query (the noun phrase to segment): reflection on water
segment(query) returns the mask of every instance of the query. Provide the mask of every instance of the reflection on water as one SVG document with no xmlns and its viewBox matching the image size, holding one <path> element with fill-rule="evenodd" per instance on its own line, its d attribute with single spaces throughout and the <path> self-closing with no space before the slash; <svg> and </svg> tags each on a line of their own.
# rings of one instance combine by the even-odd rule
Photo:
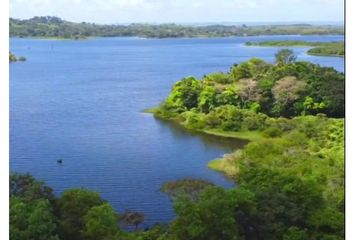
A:
<svg viewBox="0 0 354 240">
<path fill-rule="evenodd" d="M 165 125 L 171 128 L 171 130 L 176 138 L 183 138 L 187 135 L 200 138 L 206 147 L 211 146 L 218 148 L 221 148 L 225 150 L 225 152 L 231 152 L 237 149 L 240 149 L 244 147 L 249 141 L 230 137 L 222 137 L 214 135 L 210 135 L 205 133 L 187 129 L 175 122 L 156 118 L 156 119 L 161 125 Z"/>
</svg>

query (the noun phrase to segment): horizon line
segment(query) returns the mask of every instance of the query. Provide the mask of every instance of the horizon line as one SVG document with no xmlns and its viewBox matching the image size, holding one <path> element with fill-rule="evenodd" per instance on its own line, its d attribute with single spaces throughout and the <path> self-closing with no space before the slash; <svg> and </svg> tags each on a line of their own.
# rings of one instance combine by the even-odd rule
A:
<svg viewBox="0 0 354 240">
<path fill-rule="evenodd" d="M 192 22 L 181 22 L 177 21 L 165 22 L 139 21 L 135 22 L 126 22 L 104 23 L 94 22 L 82 21 L 78 21 L 68 20 L 58 16 L 43 15 L 41 16 L 34 16 L 27 18 L 21 18 L 13 17 L 9 16 L 9 19 L 21 20 L 22 21 L 31 19 L 37 17 L 55 17 L 60 19 L 64 21 L 75 23 L 86 23 L 102 25 L 116 25 L 120 24 L 124 25 L 133 24 L 152 24 L 150 25 L 167 24 L 190 25 L 208 26 L 209 25 L 229 25 L 231 26 L 235 24 L 240 24 L 238 25 L 247 24 L 259 25 L 266 24 L 281 24 L 286 25 L 305 24 L 322 25 L 320 24 L 327 25 L 345 25 L 345 20 L 324 21 L 320 20 L 314 21 L 299 20 L 293 21 L 214 21 Z"/>
</svg>

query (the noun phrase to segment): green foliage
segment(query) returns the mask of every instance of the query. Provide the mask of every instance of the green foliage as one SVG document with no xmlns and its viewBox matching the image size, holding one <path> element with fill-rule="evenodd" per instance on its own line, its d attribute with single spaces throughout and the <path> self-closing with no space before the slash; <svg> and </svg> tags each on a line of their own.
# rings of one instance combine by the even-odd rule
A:
<svg viewBox="0 0 354 240">
<path fill-rule="evenodd" d="M 247 110 L 238 108 L 232 105 L 223 105 L 212 110 L 206 117 L 206 123 L 209 128 L 220 128 L 221 130 L 228 131 L 251 130 L 262 129 L 264 125 L 266 119 L 266 115 L 257 113 L 251 110 Z"/>
<path fill-rule="evenodd" d="M 233 79 L 237 81 L 237 80 L 245 78 L 250 78 L 252 77 L 251 68 L 250 70 L 250 66 L 246 61 L 245 63 L 237 64 L 233 67 L 232 67 L 230 72 Z"/>
<path fill-rule="evenodd" d="M 82 239 L 80 234 L 80 230 L 84 228 L 84 217 L 92 207 L 98 206 L 102 204 L 103 202 L 98 193 L 90 191 L 83 189 L 71 189 L 64 192 L 58 202 L 58 206 L 60 213 L 60 218 L 61 222 L 60 227 L 60 232 L 64 239 Z"/>
<path fill-rule="evenodd" d="M 21 56 L 22 57 L 17 57 L 11 52 L 9 52 L 9 62 L 12 63 L 10 62 L 22 61 L 26 61 L 26 58 Z"/>
<path fill-rule="evenodd" d="M 317 239 L 322 239 L 331 235 L 334 237 L 337 236 L 337 238 L 344 238 L 344 214 L 331 208 L 326 208 L 316 212 L 311 218 L 310 221 L 311 224 L 316 230 Z"/>
<path fill-rule="evenodd" d="M 9 52 L 9 61 L 10 63 L 13 62 L 17 61 L 17 59 L 15 55 L 13 53 Z"/>
<path fill-rule="evenodd" d="M 279 65 L 286 65 L 295 62 L 296 58 L 293 51 L 289 49 L 282 49 L 277 52 L 275 56 L 276 58 L 276 63 Z"/>
<path fill-rule="evenodd" d="M 221 94 L 217 94 L 216 98 L 217 106 L 224 105 L 232 105 L 240 107 L 241 103 L 240 97 L 239 97 L 234 89 L 230 88 L 229 88 L 219 93 Z"/>
<path fill-rule="evenodd" d="M 263 132 L 263 133 L 266 137 L 270 137 L 272 138 L 281 136 L 282 132 L 281 129 L 280 129 L 276 127 L 270 127 L 266 128 Z"/>
<path fill-rule="evenodd" d="M 172 234 L 169 228 L 169 225 L 165 225 L 157 224 L 156 225 L 146 231 L 140 233 L 132 239 L 137 240 L 176 240 L 178 239 L 174 236 Z"/>
<path fill-rule="evenodd" d="M 223 84 L 227 84 L 232 82 L 229 75 L 221 72 L 219 72 L 215 73 L 209 74 L 204 77 L 204 81 L 207 82 L 213 82 Z"/>
<path fill-rule="evenodd" d="M 294 62 L 295 58 L 292 52 L 285 49 L 278 53 L 278 65 L 270 65 L 259 59 L 255 58 L 232 67 L 229 74 L 216 73 L 222 77 L 222 79 L 208 75 L 201 80 L 198 80 L 192 77 L 185 78 L 175 84 L 170 94 L 164 103 L 158 108 L 154 115 L 166 118 L 176 118 L 184 112 L 192 110 L 198 114 L 209 114 L 219 107 L 227 105 L 231 105 L 243 109 L 247 109 L 258 112 L 277 117 L 291 117 L 303 115 L 315 115 L 321 113 L 325 114 L 330 117 L 344 117 L 344 74 L 337 72 L 334 68 L 323 67 L 307 62 Z M 203 124 L 196 124 L 198 129 L 203 128 Z M 236 130 L 238 127 L 233 127 L 228 130 Z M 198 119 L 195 113 L 193 119 Z"/>
<path fill-rule="evenodd" d="M 181 112 L 187 110 L 189 110 L 198 106 L 198 98 L 201 91 L 201 86 L 200 81 L 199 81 L 193 77 L 188 77 L 176 83 L 173 88 L 170 95 L 169 96 L 166 101 L 166 104 L 167 108 L 172 109 L 177 112 Z"/>
<path fill-rule="evenodd" d="M 201 92 L 200 92 L 198 100 L 198 107 L 202 112 L 207 113 L 217 105 L 216 95 L 217 95 L 216 89 L 212 87 L 208 86 L 205 86 Z"/>
<path fill-rule="evenodd" d="M 23 198 L 17 197 L 12 197 L 10 200 L 10 239 L 15 240 L 31 239 L 46 240 L 57 240 L 59 239 L 56 233 L 57 229 L 57 220 L 53 214 L 51 205 L 47 199 L 38 199 L 29 201 Z"/>
<path fill-rule="evenodd" d="M 47 186 L 42 182 L 38 181 L 28 173 L 26 174 L 11 173 L 10 176 L 10 198 L 13 197 L 17 197 L 22 198 L 29 201 L 32 201 L 40 199 L 46 199 L 54 203 L 55 197 L 53 193 L 53 189 L 48 186 Z"/>
<path fill-rule="evenodd" d="M 101 205 L 92 207 L 86 214 L 83 219 L 84 221 L 84 228 L 83 233 L 84 239 L 91 240 L 107 240 L 111 239 L 118 234 L 118 216 L 113 208 L 107 203 Z"/>
<path fill-rule="evenodd" d="M 262 42 L 246 42 L 247 47 L 248 46 L 265 46 L 286 47 L 293 46 L 310 46 L 314 47 L 310 49 L 306 52 L 310 55 L 329 56 L 344 56 L 345 51 L 344 46 L 344 42 L 318 42 L 296 41 L 264 41 Z"/>
<path fill-rule="evenodd" d="M 289 226 L 296 226 L 305 230 L 308 227 L 310 218 L 317 209 L 321 209 L 323 205 L 323 201 L 321 192 L 316 183 L 310 180 L 303 180 L 297 177 L 293 176 L 273 170 L 269 170 L 265 168 L 252 169 L 243 171 L 242 175 L 240 179 L 242 186 L 251 191 L 255 194 L 257 205 L 257 212 L 254 223 L 258 235 L 265 239 L 281 239 Z"/>
<path fill-rule="evenodd" d="M 306 234 L 306 230 L 302 230 L 297 227 L 291 227 L 287 229 L 283 236 L 283 239 L 286 240 L 300 240 L 309 239 L 309 237 L 307 233 Z"/>
<path fill-rule="evenodd" d="M 72 239 L 102 239 L 107 240 L 120 239 L 121 232 L 118 226 L 118 215 L 108 203 L 104 203 L 98 194 L 84 189 L 71 189 L 63 193 L 61 198 L 57 199 L 53 194 L 53 190 L 43 183 L 38 181 L 29 174 L 10 173 L 10 239 L 16 239 L 20 240 L 29 239 L 47 240 Z"/>
<path fill-rule="evenodd" d="M 343 220 L 344 208 L 344 120 L 326 117 L 344 117 L 344 75 L 331 68 L 322 67 L 308 62 L 295 62 L 291 52 L 285 51 L 278 55 L 278 65 L 264 65 L 260 61 L 254 60 L 234 66 L 229 73 L 230 81 L 216 82 L 205 78 L 200 81 L 199 107 L 173 115 L 175 119 L 189 128 L 230 137 L 242 136 L 243 133 L 258 134 L 254 141 L 246 145 L 243 149 L 227 155 L 213 163 L 214 168 L 223 171 L 236 180 L 239 190 L 247 191 L 252 198 L 244 205 L 237 205 L 233 200 L 232 190 L 220 192 L 209 187 L 198 194 L 197 198 L 180 197 L 175 204 L 176 218 L 172 225 L 172 233 L 179 239 L 281 239 L 343 239 L 344 224 Z M 220 213 L 224 215 L 224 227 L 219 226 Z M 227 208 L 233 204 L 233 209 Z M 259 68 L 251 66 L 264 66 Z M 208 198 L 204 197 L 209 192 Z"/>
<path fill-rule="evenodd" d="M 307 53 L 311 55 L 324 56 L 342 56 L 342 58 L 345 54 L 345 49 L 344 42 L 334 42 L 329 44 L 316 47 L 309 49 Z"/>
<path fill-rule="evenodd" d="M 180 196 L 187 196 L 193 200 L 197 199 L 199 195 L 203 190 L 209 186 L 213 186 L 214 185 L 210 182 L 205 180 L 199 179 L 191 179 L 188 178 L 179 180 L 175 181 L 169 182 L 164 183 L 162 187 L 161 188 L 162 191 L 166 193 L 173 199 L 174 199 Z"/>
<path fill-rule="evenodd" d="M 220 188 L 212 187 L 206 189 L 201 195 L 199 201 L 195 202 L 188 198 L 180 198 L 176 200 L 174 207 L 177 214 L 177 217 L 172 224 L 172 228 L 178 239 L 202 240 L 206 239 L 215 240 L 219 240 L 226 239 L 224 240 L 240 239 L 233 211 L 237 203 L 237 199 L 235 199 L 231 193 L 227 192 Z"/>
<path fill-rule="evenodd" d="M 183 122 L 183 125 L 188 128 L 197 130 L 205 128 L 206 124 L 205 114 L 200 114 L 194 111 L 185 111 L 187 112 L 183 112 L 179 117 Z"/>
<path fill-rule="evenodd" d="M 208 26 L 191 26 L 171 24 L 161 24 L 157 25 L 149 24 L 138 24 L 134 23 L 129 25 L 102 25 L 84 22 L 80 23 L 69 22 L 56 17 L 36 17 L 30 19 L 22 20 L 10 18 L 10 36 L 25 37 L 58 38 L 83 39 L 90 36 L 113 37 L 135 36 L 153 38 L 199 37 L 222 37 L 252 35 L 274 35 L 285 34 L 283 35 L 296 34 L 313 35 L 344 34 L 343 26 L 333 26 L 291 25 L 252 26 L 245 27 L 241 26 L 212 25 Z"/>
</svg>

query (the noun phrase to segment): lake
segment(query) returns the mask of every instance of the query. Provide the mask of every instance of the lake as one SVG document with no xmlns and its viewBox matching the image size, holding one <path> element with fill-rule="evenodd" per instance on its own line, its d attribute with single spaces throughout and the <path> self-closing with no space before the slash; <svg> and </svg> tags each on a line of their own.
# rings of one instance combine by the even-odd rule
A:
<svg viewBox="0 0 354 240">
<path fill-rule="evenodd" d="M 26 56 L 27 62 L 10 63 L 10 170 L 30 173 L 54 188 L 57 195 L 68 188 L 83 187 L 97 191 L 120 212 L 128 209 L 143 212 L 146 216 L 145 225 L 170 221 L 174 216 L 171 200 L 159 190 L 163 182 L 188 177 L 207 179 L 226 188 L 234 185 L 220 174 L 207 169 L 207 162 L 243 146 L 244 142 L 190 133 L 177 126 L 156 119 L 150 114 L 142 113 L 142 110 L 159 104 L 168 94 L 174 82 L 190 74 L 199 78 L 206 74 L 217 71 L 227 71 L 232 64 L 245 61 L 252 57 L 258 57 L 270 62 L 274 62 L 274 55 L 279 48 L 248 47 L 243 45 L 247 41 L 282 40 L 321 41 L 336 41 L 343 40 L 343 36 L 261 36 L 251 37 L 195 39 L 99 38 L 80 41 L 62 40 L 10 39 L 10 50 L 18 56 Z M 318 57 L 306 55 L 307 47 L 293 48 L 299 59 L 333 67 L 340 71 L 344 71 L 344 59 L 336 57 Z M 57 159 L 63 159 L 63 165 L 57 164 Z"/>
</svg>

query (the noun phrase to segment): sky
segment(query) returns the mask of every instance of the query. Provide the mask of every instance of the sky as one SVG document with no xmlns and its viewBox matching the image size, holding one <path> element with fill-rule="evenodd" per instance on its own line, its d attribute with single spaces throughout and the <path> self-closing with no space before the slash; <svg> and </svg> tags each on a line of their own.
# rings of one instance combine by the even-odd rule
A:
<svg viewBox="0 0 354 240">
<path fill-rule="evenodd" d="M 26 19 L 36 16 L 56 16 L 69 21 L 80 22 L 90 22 L 110 24 L 121 23 L 143 22 L 148 23 L 209 23 L 236 22 L 240 23 L 261 22 L 343 22 L 344 16 L 344 0 L 10 0 L 10 17 L 15 18 Z"/>
</svg>

